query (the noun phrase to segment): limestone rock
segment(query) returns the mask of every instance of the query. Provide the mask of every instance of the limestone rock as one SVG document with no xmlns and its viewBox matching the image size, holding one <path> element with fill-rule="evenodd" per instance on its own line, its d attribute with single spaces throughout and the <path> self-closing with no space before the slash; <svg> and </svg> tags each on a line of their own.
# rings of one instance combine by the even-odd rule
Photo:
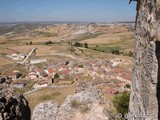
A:
<svg viewBox="0 0 160 120">
<path fill-rule="evenodd" d="M 135 37 L 135 52 L 133 70 L 132 84 L 132 88 L 130 100 L 130 104 L 129 113 L 131 114 L 129 120 L 151 120 L 154 115 L 154 120 L 158 120 L 158 113 L 160 116 L 160 77 L 160 43 L 159 45 L 160 39 L 160 8 L 160 1 L 158 0 L 137 0 L 137 12 L 136 23 L 135 28 L 136 26 Z"/>
<path fill-rule="evenodd" d="M 103 99 L 101 90 L 96 88 L 91 85 L 93 84 L 86 83 L 81 86 L 85 86 L 85 88 L 84 89 L 78 88 L 78 92 L 73 95 L 69 95 L 65 100 L 63 104 L 59 107 L 55 104 L 50 102 L 44 103 L 42 103 L 35 107 L 34 111 L 33 112 L 33 120 L 73 120 L 108 120 L 108 118 L 107 113 L 106 113 L 102 104 L 103 103 Z"/>
<path fill-rule="evenodd" d="M 1 116 L 0 114 L 0 119 L 7 120 L 30 120 L 30 108 L 29 108 L 27 100 L 25 99 L 23 95 L 20 95 L 16 94 L 15 90 L 12 88 L 8 87 L 8 85 L 4 84 L 0 86 L 1 90 L 0 91 L 0 110 Z"/>
<path fill-rule="evenodd" d="M 58 105 L 51 102 L 47 102 L 45 103 L 41 103 L 35 107 L 34 111 L 33 112 L 32 120 L 56 120 L 56 115 L 58 111 Z"/>
</svg>

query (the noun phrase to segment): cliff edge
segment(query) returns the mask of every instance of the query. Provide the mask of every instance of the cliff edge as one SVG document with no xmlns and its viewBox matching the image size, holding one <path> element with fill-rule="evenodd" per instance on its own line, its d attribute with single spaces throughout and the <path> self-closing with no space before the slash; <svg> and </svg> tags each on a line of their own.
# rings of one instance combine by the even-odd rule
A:
<svg viewBox="0 0 160 120">
<path fill-rule="evenodd" d="M 150 119 L 159 120 L 160 118 L 160 87 L 160 0 L 137 0 L 137 11 L 136 22 L 135 29 L 136 27 L 135 36 L 134 48 L 135 50 L 134 63 L 132 81 L 132 88 L 130 100 L 129 115 L 129 120 L 152 120 Z"/>
</svg>

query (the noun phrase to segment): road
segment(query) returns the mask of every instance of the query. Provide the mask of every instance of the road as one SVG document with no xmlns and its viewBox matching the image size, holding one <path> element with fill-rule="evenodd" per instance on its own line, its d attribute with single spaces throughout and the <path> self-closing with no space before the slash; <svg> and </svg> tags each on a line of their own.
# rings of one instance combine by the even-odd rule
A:
<svg viewBox="0 0 160 120">
<path fill-rule="evenodd" d="M 81 58 L 73 56 L 73 55 L 61 53 L 53 53 L 49 54 L 40 54 L 36 56 L 45 56 L 52 55 L 63 56 L 71 58 L 76 60 L 79 61 L 83 62 L 84 60 Z"/>
</svg>

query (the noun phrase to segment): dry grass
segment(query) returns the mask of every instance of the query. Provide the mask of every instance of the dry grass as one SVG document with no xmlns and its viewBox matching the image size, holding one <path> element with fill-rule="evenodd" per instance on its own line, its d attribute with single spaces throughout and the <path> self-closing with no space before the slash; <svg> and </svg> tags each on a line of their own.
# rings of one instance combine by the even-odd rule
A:
<svg viewBox="0 0 160 120">
<path fill-rule="evenodd" d="M 133 33 L 131 32 L 124 32 L 124 34 L 122 30 L 122 33 L 113 34 L 115 33 L 111 34 L 109 34 L 107 33 L 103 35 L 99 36 L 95 38 L 89 39 L 82 41 L 82 43 L 95 44 L 113 44 L 119 42 L 126 40 L 124 39 L 128 40 L 133 38 Z"/>
<path fill-rule="evenodd" d="M 51 101 L 55 102 L 59 104 L 62 104 L 67 96 L 71 94 L 74 94 L 75 92 L 75 87 L 73 86 L 69 87 L 63 88 L 46 88 L 39 90 L 37 90 L 37 91 L 27 95 L 25 95 L 26 99 L 29 101 L 29 105 L 31 109 L 32 110 L 33 110 L 35 106 L 42 102 L 47 101 Z"/>
<path fill-rule="evenodd" d="M 66 52 L 67 48 L 63 46 L 57 45 L 53 46 L 41 45 L 22 45 L 18 47 L 16 46 L 12 46 L 11 49 L 15 50 L 22 53 L 29 53 L 32 49 L 33 48 L 37 48 L 36 53 L 37 55 L 42 54 L 47 54 L 45 55 L 52 53 L 57 52 L 61 53 L 59 52 Z"/>
<path fill-rule="evenodd" d="M 11 64 L 13 64 L 13 62 L 1 57 L 0 58 L 0 66 Z"/>
</svg>

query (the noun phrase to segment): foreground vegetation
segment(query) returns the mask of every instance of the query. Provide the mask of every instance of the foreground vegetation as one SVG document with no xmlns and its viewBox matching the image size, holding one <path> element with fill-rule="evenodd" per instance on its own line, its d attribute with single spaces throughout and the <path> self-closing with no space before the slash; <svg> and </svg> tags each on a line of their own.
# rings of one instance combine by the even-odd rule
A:
<svg viewBox="0 0 160 120">
<path fill-rule="evenodd" d="M 124 118 L 124 115 L 128 113 L 129 106 L 129 102 L 130 94 L 128 93 L 123 93 L 118 95 L 114 98 L 113 102 L 115 107 L 117 111 L 117 113 L 119 113 L 123 115 Z"/>
</svg>

